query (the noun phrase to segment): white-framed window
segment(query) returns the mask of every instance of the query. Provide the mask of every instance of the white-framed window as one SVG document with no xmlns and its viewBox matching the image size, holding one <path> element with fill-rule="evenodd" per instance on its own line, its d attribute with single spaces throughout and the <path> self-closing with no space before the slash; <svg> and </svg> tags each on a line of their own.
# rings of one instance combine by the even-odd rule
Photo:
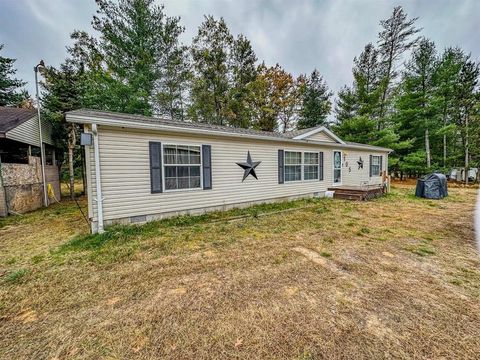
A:
<svg viewBox="0 0 480 360">
<path fill-rule="evenodd" d="M 163 149 L 164 187 L 165 191 L 188 189 L 201 189 L 201 169 L 202 165 L 201 152 L 201 146 L 184 145 L 174 144 L 164 144 Z"/>
<path fill-rule="evenodd" d="M 298 181 L 302 181 L 302 152 L 292 151 L 285 151 L 284 168 L 285 182 Z"/>
<path fill-rule="evenodd" d="M 382 157 L 380 156 L 372 156 L 372 165 L 371 163 L 372 171 L 372 176 L 377 176 L 381 175 L 381 163 Z"/>
<path fill-rule="evenodd" d="M 341 151 L 334 151 L 333 156 L 333 176 L 334 174 L 333 183 L 336 184 L 341 184 L 342 180 L 341 168 L 342 166 L 342 155 Z"/>
<path fill-rule="evenodd" d="M 306 180 L 318 180 L 319 178 L 319 153 L 317 152 L 304 152 L 303 171 L 303 179 Z"/>
</svg>

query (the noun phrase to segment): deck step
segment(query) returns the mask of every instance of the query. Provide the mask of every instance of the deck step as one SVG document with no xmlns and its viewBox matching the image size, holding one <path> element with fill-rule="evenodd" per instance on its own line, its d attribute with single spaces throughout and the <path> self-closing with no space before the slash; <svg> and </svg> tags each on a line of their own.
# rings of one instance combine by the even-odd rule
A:
<svg viewBox="0 0 480 360">
<path fill-rule="evenodd" d="M 372 199 L 383 195 L 383 189 L 379 188 L 374 188 L 364 189 L 357 187 L 350 186 L 348 187 L 343 187 L 329 188 L 328 190 L 334 191 L 334 198 L 348 200 L 363 201 Z"/>
<path fill-rule="evenodd" d="M 354 200 L 359 201 L 364 200 L 364 199 L 363 195 L 359 194 L 355 194 L 335 193 L 334 196 L 334 198 L 338 199 L 349 200 Z"/>
</svg>

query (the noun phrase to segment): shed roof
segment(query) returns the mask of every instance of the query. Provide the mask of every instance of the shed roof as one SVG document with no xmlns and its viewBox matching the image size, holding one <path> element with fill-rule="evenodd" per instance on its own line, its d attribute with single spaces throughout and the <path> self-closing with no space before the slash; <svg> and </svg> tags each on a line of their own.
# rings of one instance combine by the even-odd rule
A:
<svg viewBox="0 0 480 360">
<path fill-rule="evenodd" d="M 0 107 L 0 134 L 4 134 L 9 131 L 13 129 L 35 116 L 36 116 L 37 112 L 35 109 L 30 109 L 7 107 Z"/>
<path fill-rule="evenodd" d="M 66 113 L 66 120 L 70 122 L 85 123 L 93 123 L 116 126 L 147 128 L 162 130 L 172 129 L 179 131 L 191 132 L 196 130 L 203 133 L 207 132 L 211 134 L 229 134 L 237 136 L 268 139 L 275 140 L 282 140 L 298 142 L 323 143 L 332 147 L 332 143 L 297 138 L 301 135 L 323 126 L 280 133 L 218 125 L 196 122 L 181 121 L 164 118 L 153 117 L 149 117 L 141 115 L 120 113 L 107 111 L 102 111 L 87 109 L 78 109 Z M 369 145 L 344 142 L 344 144 L 337 144 L 345 147 L 360 148 L 373 150 L 390 152 L 391 150 L 386 148 Z"/>
</svg>

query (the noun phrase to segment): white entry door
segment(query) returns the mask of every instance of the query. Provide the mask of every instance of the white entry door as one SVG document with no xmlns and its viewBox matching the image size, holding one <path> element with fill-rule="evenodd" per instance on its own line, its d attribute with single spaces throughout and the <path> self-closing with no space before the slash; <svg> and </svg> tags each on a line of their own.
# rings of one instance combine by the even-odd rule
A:
<svg viewBox="0 0 480 360">
<path fill-rule="evenodd" d="M 336 185 L 341 185 L 342 181 L 342 155 L 341 151 L 334 151 L 333 156 L 333 184 Z"/>
</svg>

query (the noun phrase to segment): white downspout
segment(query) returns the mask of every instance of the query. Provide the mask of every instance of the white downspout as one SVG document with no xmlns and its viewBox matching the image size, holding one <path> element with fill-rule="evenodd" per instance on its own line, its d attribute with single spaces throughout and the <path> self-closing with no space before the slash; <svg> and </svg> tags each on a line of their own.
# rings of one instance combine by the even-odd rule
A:
<svg viewBox="0 0 480 360">
<path fill-rule="evenodd" d="M 41 158 L 41 170 L 42 174 L 44 206 L 48 208 L 48 191 L 46 178 L 45 171 L 45 151 L 43 142 L 42 127 L 41 116 L 40 105 L 39 94 L 38 79 L 37 75 L 38 71 L 38 65 L 34 67 L 35 73 L 36 94 L 37 108 L 37 112 L 39 131 L 40 152 Z"/>
<path fill-rule="evenodd" d="M 94 148 L 95 173 L 96 183 L 96 194 L 97 198 L 93 200 L 97 201 L 97 221 L 98 219 L 97 232 L 100 233 L 104 233 L 103 212 L 103 198 L 101 186 L 100 167 L 100 157 L 99 150 L 98 135 L 97 124 L 92 124 L 92 128 Z"/>
</svg>

